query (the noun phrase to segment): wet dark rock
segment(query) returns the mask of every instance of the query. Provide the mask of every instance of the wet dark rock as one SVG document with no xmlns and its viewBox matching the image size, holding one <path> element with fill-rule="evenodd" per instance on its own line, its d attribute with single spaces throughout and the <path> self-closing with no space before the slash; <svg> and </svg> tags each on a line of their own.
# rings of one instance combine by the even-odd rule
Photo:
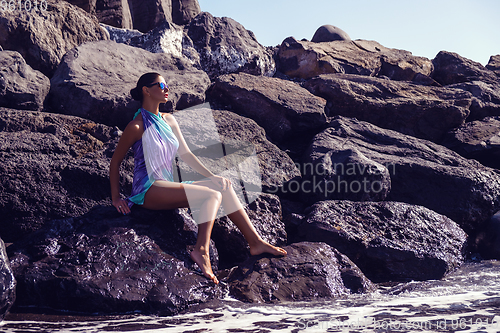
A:
<svg viewBox="0 0 500 333">
<path fill-rule="evenodd" d="M 354 74 L 372 76 L 384 76 L 396 80 L 413 80 L 418 73 L 427 76 L 431 74 L 433 67 L 430 59 L 414 56 L 408 51 L 387 48 L 374 41 L 358 40 L 353 41 L 341 40 L 319 43 L 304 41 L 299 41 L 292 37 L 288 37 L 282 43 L 279 49 L 277 59 L 277 69 L 284 74 L 294 78 L 308 79 L 321 74 L 338 73 Z"/>
<path fill-rule="evenodd" d="M 44 75 L 38 71 L 32 69 L 18 52 L 12 51 L 0 51 L 0 106 L 10 108 L 25 110 L 41 110 L 43 107 L 43 102 L 49 91 L 50 87 L 50 80 Z"/>
<path fill-rule="evenodd" d="M 0 12 L 0 44 L 4 50 L 18 51 L 26 61 L 33 69 L 38 70 L 50 78 L 54 72 L 65 53 L 74 47 L 86 42 L 107 39 L 106 32 L 100 27 L 96 18 L 83 10 L 65 1 L 54 1 L 48 0 L 47 10 L 33 10 L 29 12 L 24 10 L 17 10 L 12 13 L 8 10 Z"/>
<path fill-rule="evenodd" d="M 469 114 L 469 109 L 472 99 L 471 94 L 462 90 L 418 85 L 410 83 L 349 74 L 325 74 L 307 81 L 303 86 L 314 94 L 324 98 L 328 101 L 326 111 L 329 116 L 340 115 L 370 122 L 378 126 L 421 138 L 436 141 L 441 140 L 445 133 L 451 129 L 462 125 Z"/>
<path fill-rule="evenodd" d="M 482 120 L 478 120 L 466 123 L 462 126 L 449 132 L 442 144 L 463 156 L 470 159 L 476 159 L 484 165 L 494 168 L 500 169 L 500 116 L 495 117 L 487 117 Z"/>
<path fill-rule="evenodd" d="M 475 244 L 482 258 L 487 259 L 500 259 L 500 211 L 497 211 L 491 218 L 486 225 L 484 229 L 479 233 L 475 240 Z"/>
<path fill-rule="evenodd" d="M 283 301 L 300 301 L 325 298 L 334 298 L 353 293 L 363 293 L 372 291 L 376 288 L 349 259 L 332 247 L 322 243 L 301 242 L 284 247 L 288 254 L 283 257 L 253 256 L 237 267 L 228 278 L 231 296 L 246 302 L 259 303 L 271 303 Z"/>
<path fill-rule="evenodd" d="M 304 223 L 299 226 L 299 233 L 305 241 L 325 242 L 350 258 L 363 272 L 373 282 L 439 279 L 463 264 L 467 235 L 457 224 L 448 218 L 424 207 L 397 202 L 360 202 L 329 200 L 318 202 L 312 205 Z"/>
<path fill-rule="evenodd" d="M 301 196 L 304 201 L 311 203 L 316 201 L 338 199 L 361 201 L 382 201 L 386 199 L 391 189 L 391 165 L 383 165 L 366 156 L 356 148 L 349 148 L 333 152 L 324 150 L 325 146 L 321 142 L 320 135 L 315 137 L 315 141 L 305 153 L 301 173 L 301 178 L 294 179 L 285 185 L 286 191 L 291 192 L 296 188 L 301 188 Z"/>
<path fill-rule="evenodd" d="M 140 76 L 147 72 L 159 72 L 169 84 L 170 89 L 168 102 L 162 105 L 166 111 L 186 108 L 194 105 L 203 103 L 205 99 L 205 91 L 210 83 L 208 76 L 203 72 L 192 67 L 187 61 L 168 55 L 151 53 L 141 49 L 110 41 L 102 41 L 85 44 L 75 48 L 66 54 L 51 81 L 51 89 L 48 99 L 48 103 L 54 112 L 74 115 L 112 126 L 125 127 L 141 104 L 132 100 L 129 92 L 136 84 Z"/>
<path fill-rule="evenodd" d="M 324 25 L 317 29 L 311 41 L 316 43 L 321 42 L 329 42 L 337 40 L 345 40 L 350 41 L 351 39 L 348 34 L 341 29 L 332 25 Z"/>
<path fill-rule="evenodd" d="M 324 99 L 313 95 L 296 83 L 276 78 L 260 77 L 242 73 L 221 76 L 216 79 L 214 84 L 208 92 L 207 98 L 215 106 L 233 111 L 243 116 L 251 118 L 264 128 L 267 134 L 275 143 L 288 146 L 292 149 L 297 149 L 293 142 L 297 141 L 299 134 L 307 135 L 307 132 L 316 132 L 326 125 L 326 116 L 324 110 L 326 103 Z M 300 137 L 302 147 L 306 139 Z"/>
<path fill-rule="evenodd" d="M 257 75 L 273 76 L 275 70 L 275 65 L 272 52 L 266 48 L 259 44 L 255 36 L 252 32 L 247 30 L 239 23 L 230 18 L 225 17 L 221 18 L 212 16 L 209 12 L 201 12 L 184 28 L 190 38 L 194 48 L 199 54 L 201 67 L 209 76 L 212 80 L 218 76 L 229 73 L 242 72 Z"/>
<path fill-rule="evenodd" d="M 491 56 L 487 65 L 486 64 L 486 68 L 492 71 L 499 77 L 500 77 L 500 55 L 494 55 L 496 56 Z"/>
<path fill-rule="evenodd" d="M 285 226 L 282 220 L 282 215 L 280 201 L 276 195 L 271 194 L 261 193 L 254 201 L 244 207 L 252 223 L 255 227 L 259 235 L 266 241 L 273 245 L 280 246 L 285 246 L 287 242 L 287 234 L 285 230 Z M 212 238 L 217 246 L 220 260 L 220 266 L 223 268 L 230 268 L 244 261 L 250 257 L 248 242 L 240 231 L 232 221 L 226 216 L 216 219 L 216 222 L 213 228 Z"/>
<path fill-rule="evenodd" d="M 500 83 L 496 84 L 492 84 L 479 81 L 473 81 L 471 82 L 467 82 L 449 85 L 447 88 L 459 89 L 467 91 L 472 94 L 472 102 L 470 106 L 470 113 L 466 121 L 480 120 L 489 116 L 500 116 Z"/>
<path fill-rule="evenodd" d="M 386 168 L 390 174 L 391 188 L 386 200 L 403 202 L 426 207 L 448 217 L 457 223 L 468 233 L 478 229 L 490 218 L 492 214 L 500 209 L 500 174 L 497 170 L 486 167 L 474 160 L 466 159 L 453 151 L 429 141 L 419 139 L 393 131 L 380 128 L 368 123 L 343 117 L 337 117 L 330 122 L 331 126 L 315 137 L 306 155 L 304 156 L 302 170 L 308 162 L 329 163 L 330 158 L 338 154 L 359 155 Z M 342 166 L 347 170 L 354 167 L 358 170 L 362 170 L 371 164 L 359 162 Z M 324 178 L 322 169 L 314 170 L 312 177 Z M 358 173 L 360 178 L 356 180 L 362 184 L 363 174 Z M 358 191 L 358 183 L 352 191 Z M 351 184 L 347 184 L 351 192 Z M 302 199 L 307 199 L 307 194 Z"/>
<path fill-rule="evenodd" d="M 0 108 L 0 172 L 3 176 L 0 181 L 0 214 L 2 218 L 0 225 L 0 233 L 5 241 L 12 242 L 24 235 L 40 228 L 46 220 L 76 216 L 86 213 L 95 205 L 108 203 L 110 193 L 108 176 L 110 159 L 117 143 L 120 133 L 116 128 L 109 127 L 77 117 L 30 111 L 20 111 Z M 130 193 L 133 162 L 130 155 L 122 165 L 122 185 L 125 192 Z"/>
<path fill-rule="evenodd" d="M 465 82 L 479 81 L 496 84 L 498 83 L 498 77 L 492 72 L 479 63 L 463 57 L 454 52 L 440 51 L 432 61 L 434 68 L 431 77 L 442 85 L 447 85 Z"/>
<path fill-rule="evenodd" d="M 0 237 L 0 324 L 11 307 L 14 303 L 16 298 L 16 281 L 12 270 L 10 265 L 10 261 L 6 251 L 5 245 L 2 239 Z"/>
<path fill-rule="evenodd" d="M 192 305 L 223 297 L 226 292 L 223 284 L 217 285 L 202 275 L 190 258 L 188 249 L 196 243 L 197 225 L 185 209 L 162 211 L 150 211 L 134 205 L 131 215 L 121 216 L 114 207 L 98 206 L 81 217 L 50 221 L 43 228 L 8 248 L 14 273 L 18 281 L 16 307 L 32 306 L 60 310 L 108 314 L 138 311 L 172 315 L 184 310 Z M 217 252 L 212 242 L 210 250 L 212 265 L 217 271 Z"/>
</svg>

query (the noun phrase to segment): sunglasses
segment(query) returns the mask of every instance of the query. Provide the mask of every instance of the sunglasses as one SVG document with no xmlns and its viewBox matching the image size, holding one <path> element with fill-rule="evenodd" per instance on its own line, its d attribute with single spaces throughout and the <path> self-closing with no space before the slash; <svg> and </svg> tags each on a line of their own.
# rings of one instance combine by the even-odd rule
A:
<svg viewBox="0 0 500 333">
<path fill-rule="evenodd" d="M 156 82 L 149 85 L 146 85 L 146 87 L 151 87 L 155 85 L 159 85 L 159 86 L 161 90 L 165 90 L 165 89 L 169 90 L 168 85 L 164 84 L 166 83 L 160 82 Z"/>
</svg>

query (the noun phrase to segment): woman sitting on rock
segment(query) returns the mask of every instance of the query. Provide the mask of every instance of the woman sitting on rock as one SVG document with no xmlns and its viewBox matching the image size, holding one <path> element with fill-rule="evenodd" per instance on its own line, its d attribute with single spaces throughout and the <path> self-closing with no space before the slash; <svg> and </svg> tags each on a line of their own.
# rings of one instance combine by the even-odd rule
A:
<svg viewBox="0 0 500 333">
<path fill-rule="evenodd" d="M 209 257 L 209 244 L 212 230 L 218 209 L 221 203 L 228 216 L 240 230 L 249 244 L 252 256 L 267 252 L 274 255 L 287 255 L 285 250 L 267 243 L 259 236 L 239 200 L 229 180 L 211 173 L 188 148 L 176 120 L 172 114 L 159 112 L 159 104 L 167 102 L 169 89 L 163 77 L 157 73 L 148 73 L 141 76 L 135 88 L 130 91 L 134 99 L 142 102 L 142 106 L 125 129 L 114 152 L 110 165 L 110 176 L 112 203 L 121 214 L 128 214 L 133 204 L 141 205 L 145 208 L 155 210 L 164 210 L 195 205 L 200 210 L 196 221 L 199 225 L 196 245 L 190 255 L 192 259 L 200 268 L 204 275 L 216 283 L 218 281 L 212 270 Z M 132 194 L 127 200 L 120 197 L 119 180 L 119 167 L 130 147 L 133 147 L 135 164 Z M 208 179 L 204 180 L 175 182 L 173 178 L 173 159 L 178 151 L 182 160 Z"/>
</svg>

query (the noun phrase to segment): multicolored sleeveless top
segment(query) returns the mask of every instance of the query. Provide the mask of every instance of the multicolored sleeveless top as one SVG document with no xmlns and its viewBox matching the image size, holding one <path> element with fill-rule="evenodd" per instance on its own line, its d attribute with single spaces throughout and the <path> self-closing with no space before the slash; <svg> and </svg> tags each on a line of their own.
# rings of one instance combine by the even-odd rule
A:
<svg viewBox="0 0 500 333">
<path fill-rule="evenodd" d="M 173 160 L 179 147 L 179 143 L 171 128 L 160 115 L 156 115 L 142 108 L 141 108 L 134 114 L 134 119 L 140 114 L 142 115 L 144 131 L 141 139 L 134 143 L 132 147 L 134 152 L 134 175 L 131 196 L 127 198 L 129 207 L 135 204 L 142 205 L 147 191 L 153 184 L 157 180 L 174 181 L 173 174 Z M 192 181 L 184 181 L 181 183 L 192 183 Z"/>
</svg>

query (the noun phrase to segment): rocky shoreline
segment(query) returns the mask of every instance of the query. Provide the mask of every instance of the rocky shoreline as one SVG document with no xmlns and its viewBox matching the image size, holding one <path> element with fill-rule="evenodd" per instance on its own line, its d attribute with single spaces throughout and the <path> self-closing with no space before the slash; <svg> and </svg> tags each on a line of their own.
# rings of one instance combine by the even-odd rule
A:
<svg viewBox="0 0 500 333">
<path fill-rule="evenodd" d="M 500 212 L 500 55 L 492 56 L 487 67 L 453 53 L 442 50 L 433 60 L 414 56 L 408 51 L 387 48 L 374 41 L 354 40 L 338 28 L 322 27 L 310 42 L 289 37 L 276 47 L 262 47 L 253 34 L 231 18 L 218 18 L 201 11 L 196 0 L 130 1 L 119 6 L 103 0 L 97 7 L 92 1 L 48 1 L 46 11 L 0 11 L 0 171 L 0 215 L 0 320 L 9 309 L 28 307 L 92 314 L 148 313 L 171 315 L 229 295 L 244 302 L 266 303 L 334 298 L 351 293 L 370 293 L 378 283 L 442 278 L 468 260 L 499 259 Z M 212 171 L 226 175 L 235 184 L 243 184 L 241 194 L 250 218 L 263 238 L 288 250 L 287 257 L 251 256 L 244 238 L 227 217 L 218 218 L 213 230 L 211 252 L 212 265 L 222 283 L 215 286 L 200 274 L 187 253 L 196 240 L 197 227 L 187 209 L 156 212 L 134 207 L 129 216 L 120 216 L 110 204 L 108 171 L 110 159 L 123 129 L 139 106 L 128 94 L 140 75 L 149 71 L 161 72 L 172 90 L 162 112 L 174 112 L 193 151 Z M 130 194 L 134 159 L 129 153 L 122 166 L 121 193 Z M 183 180 L 198 177 L 179 159 L 176 163 Z"/>
</svg>

